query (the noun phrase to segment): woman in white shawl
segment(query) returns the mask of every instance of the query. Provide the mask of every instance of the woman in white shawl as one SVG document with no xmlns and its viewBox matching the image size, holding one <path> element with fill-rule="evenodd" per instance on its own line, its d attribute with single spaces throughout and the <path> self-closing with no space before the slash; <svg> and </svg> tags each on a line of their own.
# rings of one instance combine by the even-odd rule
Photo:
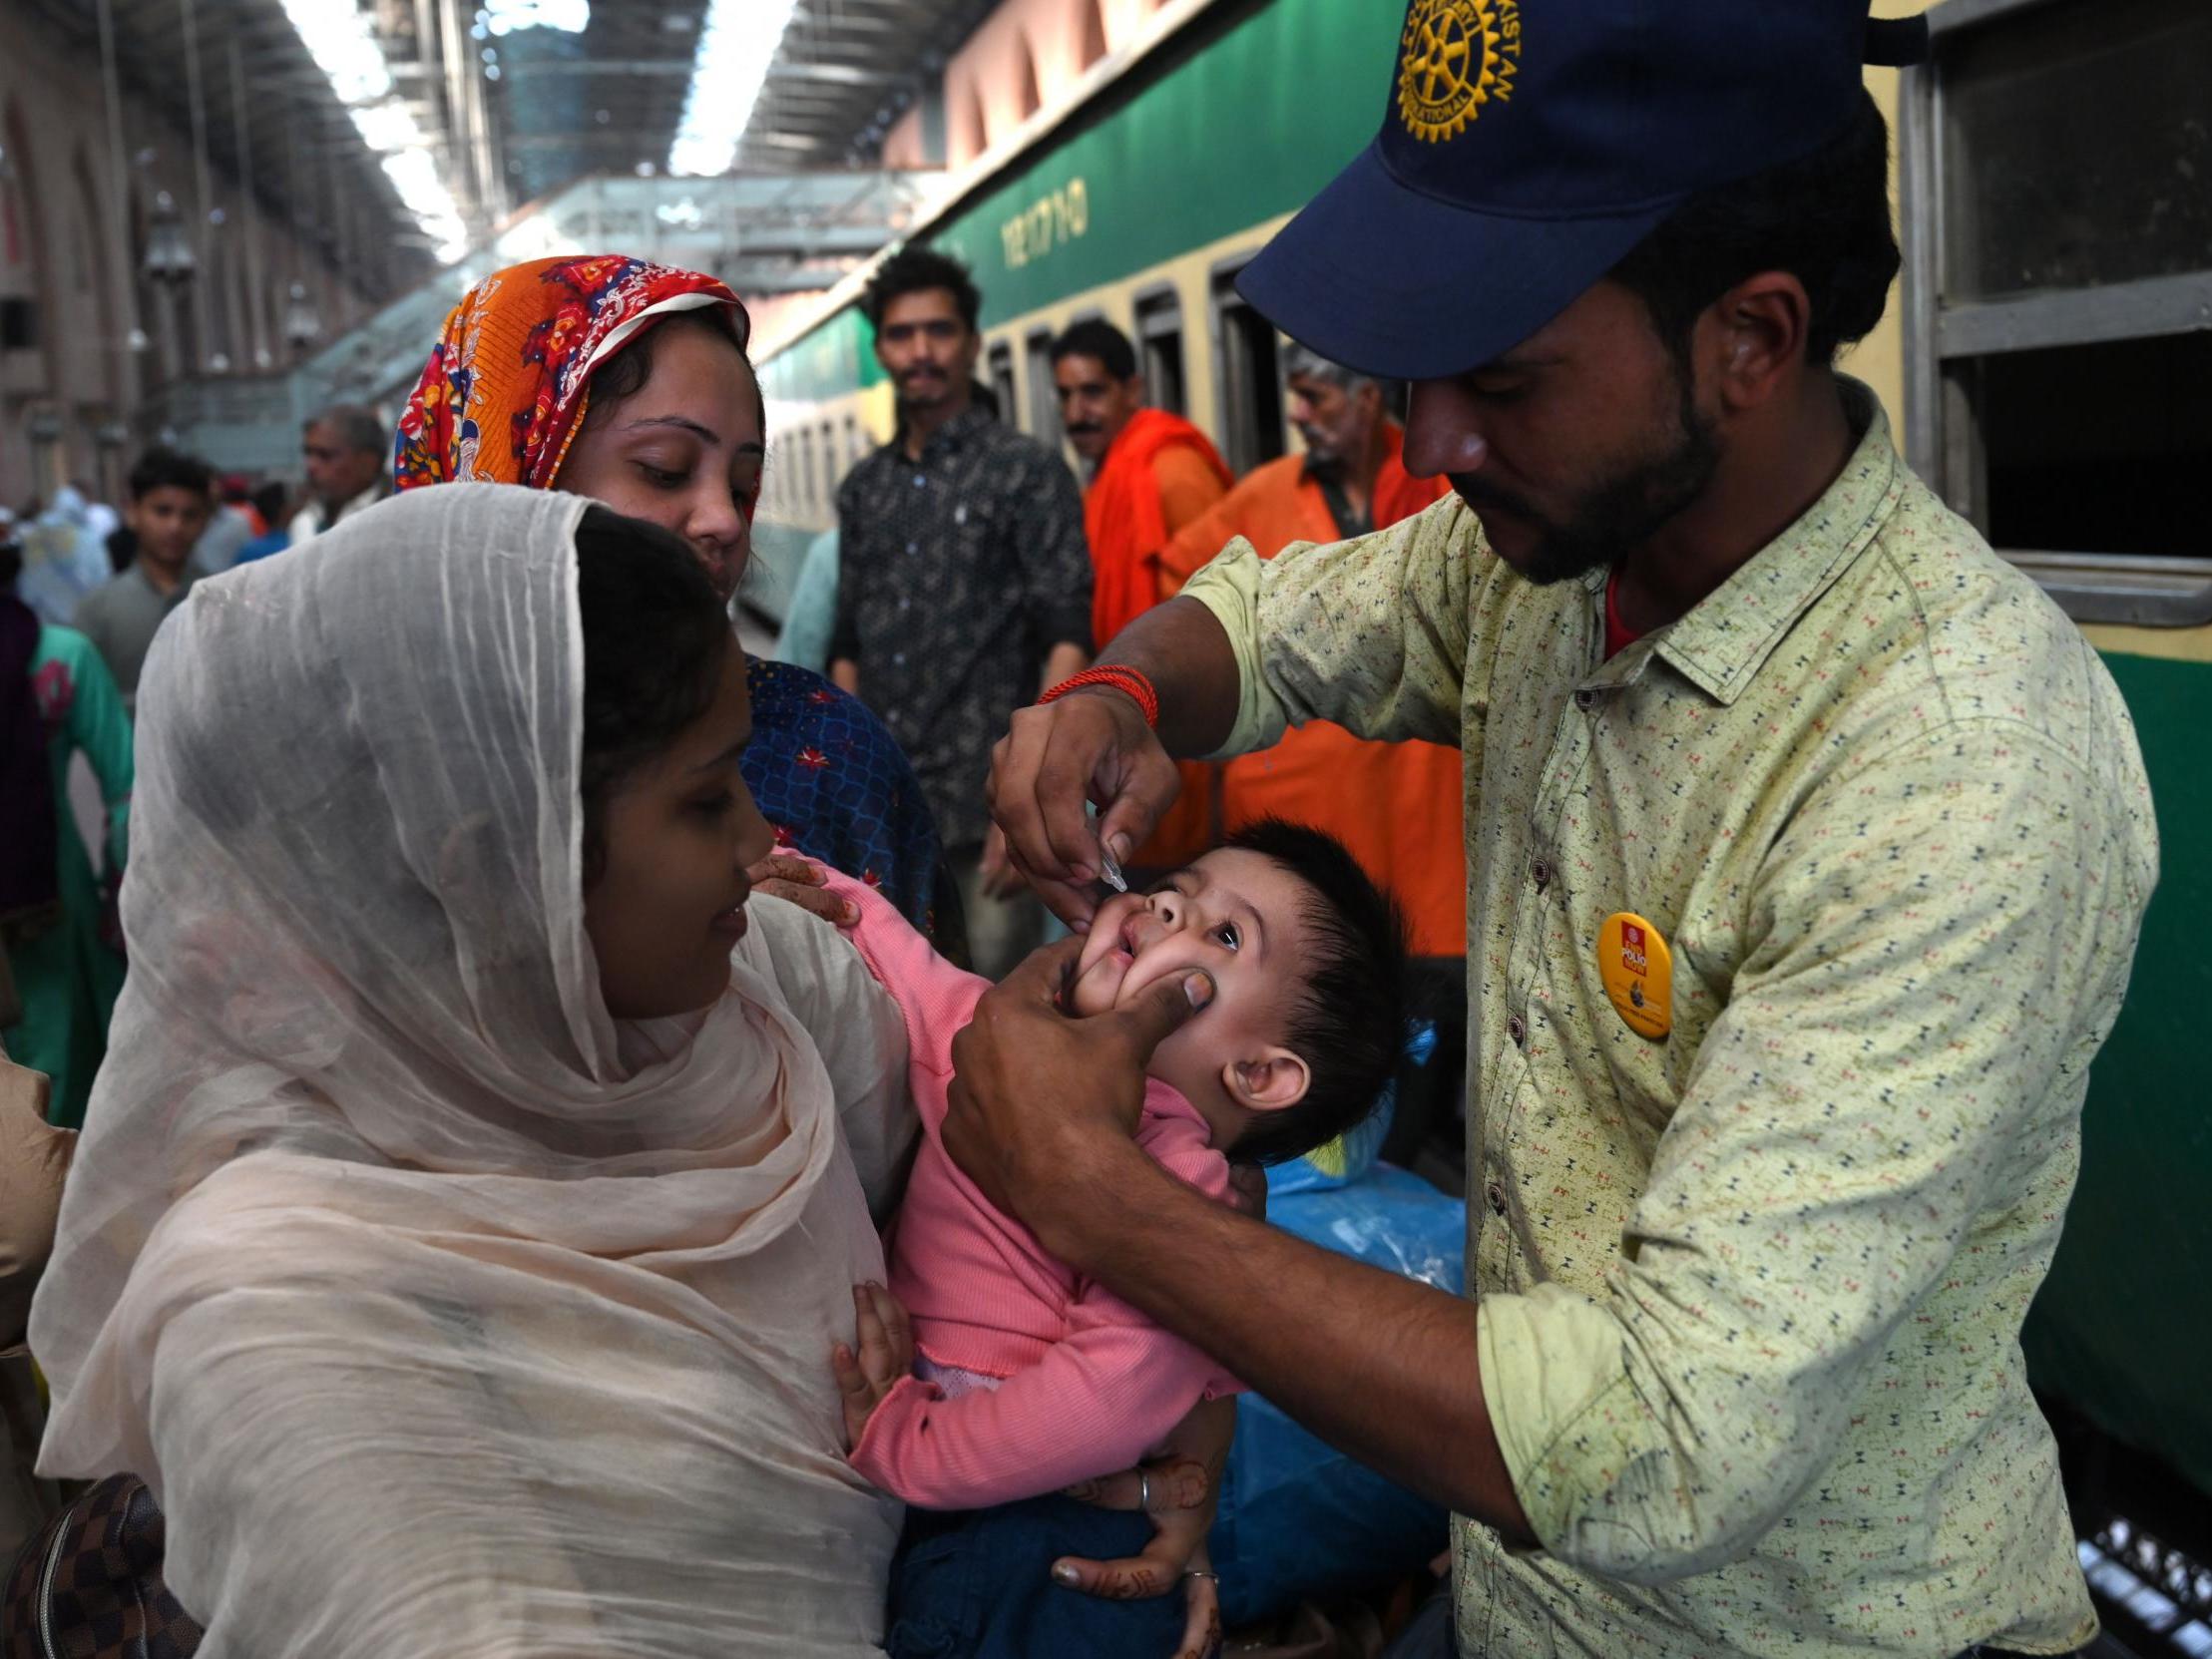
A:
<svg viewBox="0 0 2212 1659">
<path fill-rule="evenodd" d="M 169 1514 L 169 1585 L 208 1629 L 205 1656 L 860 1655 L 874 1642 L 898 1510 L 848 1469 L 827 1350 L 852 1330 L 852 1286 L 883 1271 L 871 1218 L 909 1133 L 897 1014 L 828 925 L 745 890 L 767 835 L 735 769 L 747 716 L 741 663 L 711 587 L 678 541 L 571 497 L 490 485 L 415 492 L 345 522 L 304 558 L 265 561 L 204 584 L 164 628 L 147 669 L 126 921 L 135 957 L 31 1326 L 55 1399 L 41 1467 L 61 1477 L 139 1471 Z"/>
</svg>

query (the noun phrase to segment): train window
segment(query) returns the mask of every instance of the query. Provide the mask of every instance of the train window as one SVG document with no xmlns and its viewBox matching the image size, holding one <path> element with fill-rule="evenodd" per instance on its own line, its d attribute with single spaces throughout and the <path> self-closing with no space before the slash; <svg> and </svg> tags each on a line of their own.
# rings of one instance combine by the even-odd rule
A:
<svg viewBox="0 0 2212 1659">
<path fill-rule="evenodd" d="M 1240 298 L 1234 288 L 1235 267 L 1216 271 L 1211 282 L 1218 407 L 1217 429 L 1223 438 L 1224 459 L 1238 476 L 1284 453 L 1287 446 L 1277 337 L 1273 326 Z"/>
<path fill-rule="evenodd" d="M 0 350 L 33 350 L 39 346 L 38 312 L 35 300 L 19 297 L 0 298 Z"/>
<path fill-rule="evenodd" d="M 1040 329 L 1030 334 L 1025 341 L 1027 401 L 1030 420 L 1023 426 L 1031 435 L 1050 445 L 1057 446 L 1063 437 L 1050 348 L 1056 333 L 1050 329 Z"/>
<path fill-rule="evenodd" d="M 823 460 L 823 487 L 819 505 L 821 513 L 825 516 L 833 513 L 836 492 L 846 469 L 846 464 L 841 461 L 835 424 L 825 419 L 820 428 L 820 449 Z"/>
<path fill-rule="evenodd" d="M 987 360 L 987 382 L 1000 403 L 999 419 L 1010 425 L 1021 426 L 1021 411 L 1018 397 L 1012 343 L 1002 340 L 991 344 Z"/>
<path fill-rule="evenodd" d="M 848 414 L 844 420 L 844 449 L 847 469 L 856 466 L 867 456 L 867 445 L 855 416 Z"/>
<path fill-rule="evenodd" d="M 799 516 L 803 518 L 811 513 L 817 498 L 816 463 L 812 430 L 802 429 L 797 435 L 799 463 L 798 476 Z"/>
<path fill-rule="evenodd" d="M 1134 308 L 1140 369 L 1145 377 L 1147 400 L 1151 405 L 1179 415 L 1186 413 L 1186 385 L 1183 356 L 1183 331 L 1179 296 L 1171 287 L 1138 297 Z"/>
<path fill-rule="evenodd" d="M 1934 8 L 1935 55 L 1908 76 L 1900 114 L 1901 207 L 1906 255 L 1907 451 L 1915 467 L 1958 510 L 2082 621 L 2187 626 L 2212 622 L 2212 533 L 2206 530 L 2201 480 L 2212 471 L 2212 410 L 2201 394 L 2212 368 L 2212 195 L 2169 183 L 2212 174 L 2212 134 L 2202 120 L 2204 86 L 2212 83 L 2212 12 L 2198 0 L 2112 0 L 2092 8 L 2035 5 L 2032 0 L 1987 0 L 1952 17 Z"/>
</svg>

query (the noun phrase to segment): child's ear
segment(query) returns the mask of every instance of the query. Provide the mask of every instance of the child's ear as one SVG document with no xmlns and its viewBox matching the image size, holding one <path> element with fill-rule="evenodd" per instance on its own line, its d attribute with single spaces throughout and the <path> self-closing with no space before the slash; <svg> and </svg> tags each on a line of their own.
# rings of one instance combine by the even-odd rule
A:
<svg viewBox="0 0 2212 1659">
<path fill-rule="evenodd" d="M 1309 1090 L 1311 1079 L 1307 1062 L 1288 1048 L 1270 1045 L 1252 1058 L 1227 1062 L 1222 1071 L 1223 1087 L 1235 1104 L 1254 1111 L 1280 1110 L 1299 1103 Z"/>
</svg>

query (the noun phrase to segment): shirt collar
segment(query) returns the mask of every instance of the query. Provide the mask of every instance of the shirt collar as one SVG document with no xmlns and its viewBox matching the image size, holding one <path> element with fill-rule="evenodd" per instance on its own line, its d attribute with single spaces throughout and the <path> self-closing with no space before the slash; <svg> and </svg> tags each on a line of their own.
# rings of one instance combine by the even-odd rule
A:
<svg viewBox="0 0 2212 1659">
<path fill-rule="evenodd" d="M 176 588 L 166 595 L 156 587 L 147 574 L 142 559 L 135 558 L 125 573 L 149 593 L 166 602 L 173 603 L 180 600 L 200 578 L 201 573 L 192 560 L 188 560 L 182 571 Z"/>
<path fill-rule="evenodd" d="M 333 517 L 333 523 L 358 509 L 382 499 L 387 489 L 387 480 L 380 476 L 361 491 L 341 505 Z"/>
<path fill-rule="evenodd" d="M 911 460 L 905 452 L 902 435 L 895 434 L 888 448 L 900 463 L 910 465 L 925 464 L 942 452 L 956 449 L 977 431 L 992 424 L 994 419 L 987 411 L 971 402 L 970 407 L 937 430 L 926 443 L 919 461 Z"/>
<path fill-rule="evenodd" d="M 1838 580 L 1894 513 L 1909 477 L 1897 455 L 1887 417 L 1871 390 L 1855 379 L 1838 376 L 1852 424 L 1865 430 L 1841 474 L 1804 515 L 1682 618 L 1650 633 L 1598 667 L 1581 683 L 1591 689 L 1614 688 L 1635 681 L 1654 657 L 1662 659 L 1722 705 L 1731 704 L 1749 684 L 1796 621 Z M 1583 578 L 1597 635 L 1601 639 L 1605 569 Z"/>
</svg>

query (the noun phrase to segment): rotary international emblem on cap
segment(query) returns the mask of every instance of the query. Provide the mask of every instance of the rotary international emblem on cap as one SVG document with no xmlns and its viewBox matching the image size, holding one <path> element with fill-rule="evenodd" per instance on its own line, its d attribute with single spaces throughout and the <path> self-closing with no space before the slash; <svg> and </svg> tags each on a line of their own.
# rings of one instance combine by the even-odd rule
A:
<svg viewBox="0 0 2212 1659">
<path fill-rule="evenodd" d="M 1521 64 L 1522 34 L 1518 0 L 1412 0 L 1402 34 L 1398 100 L 1399 116 L 1410 135 L 1423 142 L 1440 143 L 1458 136 L 1491 102 L 1510 103 Z"/>
</svg>

